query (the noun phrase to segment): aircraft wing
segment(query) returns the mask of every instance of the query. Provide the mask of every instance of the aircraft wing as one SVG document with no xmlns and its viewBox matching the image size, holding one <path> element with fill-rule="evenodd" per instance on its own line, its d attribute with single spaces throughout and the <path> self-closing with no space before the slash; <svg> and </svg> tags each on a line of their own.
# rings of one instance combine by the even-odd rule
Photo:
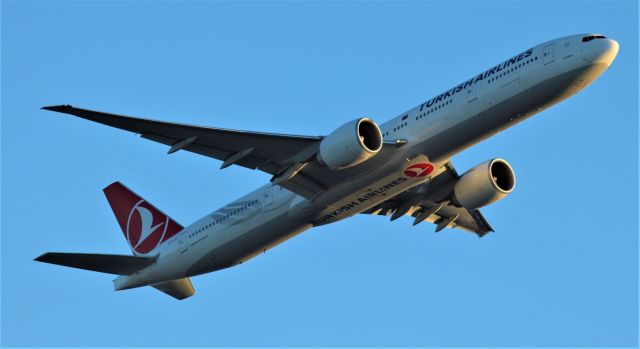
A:
<svg viewBox="0 0 640 349">
<path fill-rule="evenodd" d="M 396 196 L 362 213 L 389 216 L 393 220 L 405 215 L 414 217 L 414 225 L 426 221 L 436 224 L 436 233 L 446 227 L 457 228 L 474 233 L 480 237 L 485 235 L 493 230 L 479 210 L 472 210 L 456 206 L 451 203 L 453 188 L 459 176 L 451 162 L 447 162 L 445 166 L 446 170 L 428 182 Z"/>
<path fill-rule="evenodd" d="M 182 149 L 223 161 L 221 168 L 233 165 L 239 165 L 247 168 L 260 170 L 273 175 L 272 182 L 280 185 L 306 198 L 310 198 L 332 186 L 348 180 L 379 166 L 388 159 L 398 144 L 385 143 L 381 151 L 368 161 L 344 170 L 334 171 L 319 164 L 315 158 L 322 136 L 302 136 L 242 131 L 158 121 L 101 112 L 78 108 L 69 105 L 48 106 L 41 109 L 74 115 L 92 121 L 139 134 L 144 138 L 170 146 L 169 154 Z"/>
</svg>

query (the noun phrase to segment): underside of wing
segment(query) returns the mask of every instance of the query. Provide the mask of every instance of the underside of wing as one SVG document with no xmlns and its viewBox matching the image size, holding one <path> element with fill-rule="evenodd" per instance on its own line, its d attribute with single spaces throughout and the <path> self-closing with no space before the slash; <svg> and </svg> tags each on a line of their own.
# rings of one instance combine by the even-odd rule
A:
<svg viewBox="0 0 640 349">
<path fill-rule="evenodd" d="M 304 149 L 317 143 L 321 137 L 287 135 L 233 130 L 168 122 L 118 115 L 78 108 L 68 105 L 44 107 L 43 109 L 74 115 L 92 121 L 138 134 L 142 137 L 170 146 L 169 154 L 179 150 L 184 150 L 196 153 L 224 161 L 236 156 L 231 163 L 227 162 L 225 165 L 235 164 L 252 169 L 259 169 L 272 175 L 280 169 L 281 164 L 285 163 Z"/>
<path fill-rule="evenodd" d="M 92 121 L 139 134 L 144 138 L 170 146 L 168 153 L 184 150 L 210 157 L 223 161 L 221 168 L 237 165 L 252 169 L 257 169 L 272 175 L 272 182 L 290 190 L 306 198 L 311 198 L 332 186 L 352 179 L 385 163 L 400 144 L 386 142 L 376 156 L 358 165 L 338 171 L 328 168 L 317 161 L 316 156 L 323 137 L 317 136 L 302 136 L 232 130 L 219 128 L 197 126 L 118 115 L 78 108 L 68 105 L 48 106 L 42 109 L 73 115 Z"/>
<path fill-rule="evenodd" d="M 416 225 L 422 222 L 429 222 L 435 224 L 437 232 L 447 227 L 452 228 L 457 228 L 474 233 L 480 237 L 485 235 L 493 230 L 479 210 L 473 210 L 457 206 L 452 203 L 453 188 L 459 176 L 453 165 L 449 162 L 445 164 L 446 170 L 430 181 L 424 184 L 392 198 L 362 213 L 389 216 L 394 220 L 406 215 L 414 218 L 413 224 Z"/>
</svg>

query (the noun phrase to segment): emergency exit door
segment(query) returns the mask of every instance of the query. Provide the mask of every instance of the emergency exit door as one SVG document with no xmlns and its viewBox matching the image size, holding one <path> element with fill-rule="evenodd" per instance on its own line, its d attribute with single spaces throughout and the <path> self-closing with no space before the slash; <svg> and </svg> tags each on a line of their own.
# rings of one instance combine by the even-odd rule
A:
<svg viewBox="0 0 640 349">
<path fill-rule="evenodd" d="M 543 61 L 545 65 L 549 64 L 554 62 L 554 44 L 553 44 L 545 47 L 543 53 Z"/>
<path fill-rule="evenodd" d="M 476 88 L 475 84 L 471 84 L 467 89 L 467 99 L 468 103 L 475 101 L 477 98 L 476 92 Z"/>
</svg>

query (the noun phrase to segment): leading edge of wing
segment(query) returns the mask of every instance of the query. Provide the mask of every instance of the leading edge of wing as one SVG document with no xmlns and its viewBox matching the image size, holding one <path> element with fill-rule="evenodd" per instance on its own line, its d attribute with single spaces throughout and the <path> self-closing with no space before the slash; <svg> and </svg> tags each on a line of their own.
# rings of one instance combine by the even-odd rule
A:
<svg viewBox="0 0 640 349">
<path fill-rule="evenodd" d="M 114 127 L 136 133 L 140 132 L 125 125 L 118 125 L 117 119 L 125 121 L 135 121 L 145 123 L 158 123 L 168 125 L 207 130 L 230 133 L 239 133 L 258 136 L 289 138 L 313 140 L 321 140 L 323 136 L 314 136 L 296 135 L 261 132 L 237 130 L 211 127 L 162 121 L 151 119 L 141 118 L 103 112 L 80 108 L 73 107 L 72 105 L 57 105 L 53 106 L 40 107 L 43 110 L 53 111 L 76 116 L 88 120 Z"/>
</svg>

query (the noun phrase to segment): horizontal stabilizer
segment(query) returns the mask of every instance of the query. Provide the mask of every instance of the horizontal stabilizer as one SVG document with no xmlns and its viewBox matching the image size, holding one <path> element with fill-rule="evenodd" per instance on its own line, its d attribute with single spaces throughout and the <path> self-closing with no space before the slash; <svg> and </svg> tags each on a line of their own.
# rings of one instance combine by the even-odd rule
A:
<svg viewBox="0 0 640 349">
<path fill-rule="evenodd" d="M 184 278 L 180 279 L 174 280 L 167 282 L 153 285 L 151 286 L 179 300 L 182 300 L 190 297 L 195 294 L 195 290 L 193 287 L 189 278 Z"/>
<path fill-rule="evenodd" d="M 127 275 L 143 269 L 149 266 L 155 262 L 157 256 L 151 257 L 145 257 L 125 255 L 95 254 L 73 253 L 65 253 L 49 252 L 38 257 L 34 260 L 41 262 L 100 272 L 121 275 Z"/>
</svg>

